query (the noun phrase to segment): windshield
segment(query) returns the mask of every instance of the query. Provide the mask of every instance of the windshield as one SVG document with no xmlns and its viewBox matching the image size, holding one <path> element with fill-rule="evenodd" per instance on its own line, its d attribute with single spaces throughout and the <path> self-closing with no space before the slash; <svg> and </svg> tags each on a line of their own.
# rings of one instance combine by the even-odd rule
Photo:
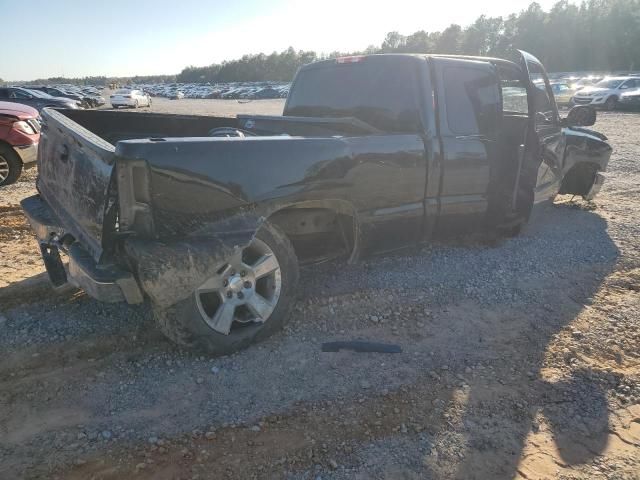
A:
<svg viewBox="0 0 640 480">
<path fill-rule="evenodd" d="M 604 79 L 594 85 L 596 87 L 601 88 L 614 89 L 618 87 L 622 82 L 624 80 L 612 79 Z"/>
<path fill-rule="evenodd" d="M 419 130 L 417 75 L 414 61 L 405 57 L 366 57 L 362 62 L 339 64 L 335 62 L 328 62 L 319 67 L 304 69 L 299 73 L 289 96 L 285 114 L 294 116 L 354 117 L 384 131 L 403 132 L 414 132 Z"/>
</svg>

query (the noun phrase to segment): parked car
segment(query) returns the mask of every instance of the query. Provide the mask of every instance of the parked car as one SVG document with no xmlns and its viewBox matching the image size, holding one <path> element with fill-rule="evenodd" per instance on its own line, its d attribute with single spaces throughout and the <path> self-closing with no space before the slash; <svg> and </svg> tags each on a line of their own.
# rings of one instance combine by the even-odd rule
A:
<svg viewBox="0 0 640 480">
<path fill-rule="evenodd" d="M 106 104 L 106 102 L 105 98 L 101 95 L 88 94 L 87 98 L 90 105 L 90 106 L 94 107 L 98 107 Z"/>
<path fill-rule="evenodd" d="M 278 82 L 233 82 L 231 83 L 219 83 L 215 84 L 203 83 L 143 84 L 134 86 L 135 88 L 142 89 L 152 95 L 174 99 L 181 98 L 197 98 L 201 99 L 210 98 L 259 99 L 274 98 L 286 98 L 290 84 Z M 227 96 L 232 92 L 231 97 Z M 176 92 L 183 92 L 181 95 Z"/>
<path fill-rule="evenodd" d="M 600 76 L 595 76 L 591 75 L 591 76 L 584 77 L 571 82 L 570 83 L 571 90 L 578 91 L 586 87 L 593 86 L 603 78 Z"/>
<path fill-rule="evenodd" d="M 40 129 L 39 114 L 37 110 L 29 106 L 16 103 L 0 102 L 0 187 L 14 183 L 19 177 L 23 169 L 35 166 L 40 135 Z"/>
<path fill-rule="evenodd" d="M 23 200 L 22 206 L 38 238 L 51 281 L 59 286 L 69 282 L 96 298 L 107 302 L 150 303 L 160 329 L 178 344 L 227 354 L 278 331 L 287 319 L 295 300 L 299 264 L 337 258 L 353 261 L 366 254 L 389 251 L 438 238 L 486 230 L 514 236 L 528 220 L 534 204 L 563 193 L 593 198 L 602 184 L 611 149 L 604 135 L 583 128 L 595 124 L 595 108 L 579 105 L 561 119 L 542 63 L 523 51 L 519 63 L 489 58 L 437 55 L 375 55 L 337 58 L 304 66 L 297 72 L 282 116 L 241 116 L 234 118 L 154 114 L 144 115 L 107 111 L 44 111 L 43 148 L 39 154 L 39 194 Z M 501 84 L 529 99 L 504 111 Z M 60 251 L 69 259 L 68 268 L 63 267 Z M 540 77 L 546 81 L 536 86 L 531 79 Z"/>
<path fill-rule="evenodd" d="M 572 102 L 577 105 L 590 105 L 602 107 L 607 110 L 616 110 L 620 97 L 625 91 L 633 90 L 640 87 L 640 78 L 625 76 L 623 77 L 607 77 L 590 87 L 586 87 L 578 91 L 573 97 Z"/>
<path fill-rule="evenodd" d="M 0 87 L 0 101 L 5 102 L 19 103 L 30 106 L 40 111 L 45 107 L 49 107 L 71 109 L 75 109 L 79 108 L 78 103 L 70 99 L 58 97 L 53 97 L 44 92 L 17 87 Z"/>
<path fill-rule="evenodd" d="M 30 90 L 36 90 L 44 92 L 54 97 L 67 98 L 75 101 L 83 106 L 89 106 L 82 95 L 75 93 L 68 92 L 60 88 L 45 86 L 30 86 L 28 87 L 24 87 Z"/>
<path fill-rule="evenodd" d="M 551 87 L 557 104 L 565 106 L 571 104 L 572 98 L 575 92 L 570 86 L 570 85 L 564 82 L 551 82 Z"/>
<path fill-rule="evenodd" d="M 181 91 L 177 90 L 172 92 L 168 95 L 168 98 L 174 100 L 183 99 L 185 98 L 185 94 Z"/>
<path fill-rule="evenodd" d="M 618 104 L 620 108 L 627 109 L 640 109 L 640 88 L 637 89 L 626 91 L 620 95 L 620 98 Z"/>
<path fill-rule="evenodd" d="M 123 106 L 136 108 L 141 107 L 150 107 L 152 102 L 150 96 L 142 91 L 135 89 L 130 90 L 128 89 L 121 89 L 114 92 L 114 94 L 110 95 L 110 101 L 113 108 L 117 108 Z"/>
</svg>

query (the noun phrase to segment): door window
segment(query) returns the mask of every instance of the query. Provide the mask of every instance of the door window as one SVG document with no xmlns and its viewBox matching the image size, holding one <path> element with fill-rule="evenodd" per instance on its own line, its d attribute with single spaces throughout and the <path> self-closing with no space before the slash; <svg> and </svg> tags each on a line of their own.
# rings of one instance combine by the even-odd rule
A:
<svg viewBox="0 0 640 480">
<path fill-rule="evenodd" d="M 553 93 L 546 74 L 544 70 L 540 64 L 528 60 L 527 65 L 529 72 L 530 79 L 534 87 L 532 92 L 533 96 L 533 104 L 535 108 L 536 116 L 536 128 L 542 127 L 546 125 L 554 125 L 558 123 L 558 115 Z"/>
<path fill-rule="evenodd" d="M 32 98 L 31 96 L 19 90 L 11 90 L 10 93 L 9 97 L 11 98 L 20 99 L 27 99 Z"/>
<path fill-rule="evenodd" d="M 448 125 L 450 130 L 457 135 L 483 135 L 492 136 L 497 126 L 501 103 L 496 76 L 490 71 L 484 68 L 468 67 L 448 67 L 443 70 L 445 89 L 445 99 Z"/>
</svg>

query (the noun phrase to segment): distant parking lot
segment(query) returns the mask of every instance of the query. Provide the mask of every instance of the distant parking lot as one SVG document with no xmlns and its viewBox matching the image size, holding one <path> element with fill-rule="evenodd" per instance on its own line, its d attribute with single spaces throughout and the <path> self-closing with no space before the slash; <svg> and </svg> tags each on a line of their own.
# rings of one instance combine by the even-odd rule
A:
<svg viewBox="0 0 640 480">
<path fill-rule="evenodd" d="M 194 99 L 188 99 L 172 100 L 161 97 L 152 97 L 152 106 L 149 108 L 140 108 L 135 111 L 142 112 L 202 115 L 233 116 L 240 114 L 254 114 L 258 112 L 265 115 L 281 115 L 283 110 L 285 99 L 249 100 Z M 105 89 L 102 94 L 108 102 L 100 109 L 111 109 L 109 97 L 113 91 Z"/>
</svg>

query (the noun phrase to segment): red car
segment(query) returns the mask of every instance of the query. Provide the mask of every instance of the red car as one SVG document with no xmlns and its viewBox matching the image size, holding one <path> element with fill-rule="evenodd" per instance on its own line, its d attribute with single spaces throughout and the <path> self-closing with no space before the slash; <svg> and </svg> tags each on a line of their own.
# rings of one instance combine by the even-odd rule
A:
<svg viewBox="0 0 640 480">
<path fill-rule="evenodd" d="M 34 166 L 37 158 L 37 150 L 40 137 L 40 124 L 38 111 L 31 107 L 16 103 L 0 102 L 0 187 L 14 183 L 19 177 L 23 168 Z"/>
</svg>

